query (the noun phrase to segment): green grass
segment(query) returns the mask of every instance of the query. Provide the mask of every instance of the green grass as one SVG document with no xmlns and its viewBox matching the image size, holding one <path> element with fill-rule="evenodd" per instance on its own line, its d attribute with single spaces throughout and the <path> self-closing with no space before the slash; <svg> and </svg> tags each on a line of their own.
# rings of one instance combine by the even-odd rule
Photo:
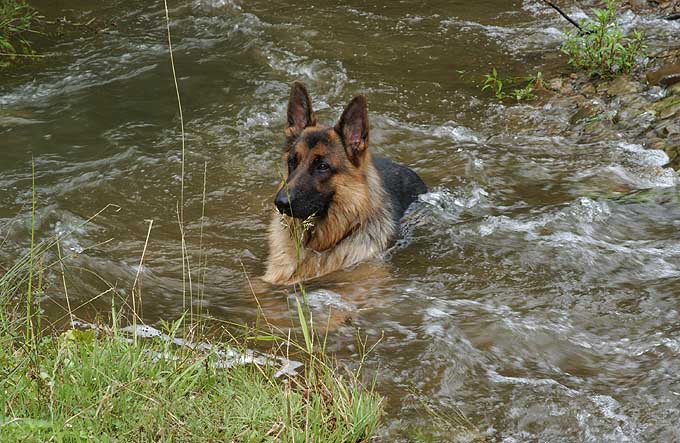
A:
<svg viewBox="0 0 680 443">
<path fill-rule="evenodd" d="M 646 48 L 643 40 L 643 35 L 636 30 L 628 37 L 624 36 L 623 32 L 616 22 L 618 0 L 606 0 L 606 8 L 593 10 L 594 20 L 588 20 L 581 24 L 582 32 L 569 32 L 567 40 L 563 43 L 562 50 L 569 58 L 568 63 L 577 68 L 586 71 L 590 77 L 611 78 L 621 74 L 630 73 L 640 58 L 644 57 Z"/>
<path fill-rule="evenodd" d="M 34 10 L 24 0 L 0 0 L 0 51 L 3 55 L 0 61 L 9 56 L 20 54 L 32 54 L 31 44 L 25 37 L 32 32 L 32 27 L 36 14 Z"/>
<path fill-rule="evenodd" d="M 317 365 L 315 375 L 287 380 L 275 379 L 273 367 L 253 365 L 235 366 L 228 370 L 218 369 L 213 364 L 219 357 L 214 353 L 199 353 L 184 349 L 171 349 L 169 343 L 153 342 L 135 346 L 114 333 L 96 337 L 94 331 L 71 331 L 56 337 L 48 337 L 35 350 L 38 364 L 27 349 L 4 341 L 0 354 L 3 375 L 0 385 L 0 434 L 2 442 L 51 440 L 58 442 L 94 441 L 239 441 L 248 442 L 271 441 L 292 441 L 345 442 L 366 440 L 376 428 L 379 404 L 376 397 L 356 386 L 347 385 L 327 366 Z"/>
</svg>

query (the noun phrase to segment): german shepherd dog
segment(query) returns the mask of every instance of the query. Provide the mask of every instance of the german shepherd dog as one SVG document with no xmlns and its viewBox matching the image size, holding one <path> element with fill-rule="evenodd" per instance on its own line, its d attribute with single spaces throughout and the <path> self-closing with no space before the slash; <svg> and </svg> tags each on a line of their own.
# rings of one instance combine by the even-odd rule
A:
<svg viewBox="0 0 680 443">
<path fill-rule="evenodd" d="M 270 254 L 264 279 L 267 283 L 287 285 L 321 276 L 376 256 L 389 247 L 396 238 L 401 217 L 418 195 L 427 192 L 427 187 L 415 172 L 386 158 L 373 157 L 368 150 L 369 132 L 367 101 L 362 94 L 351 99 L 334 128 L 318 124 L 313 111 L 311 99 L 303 84 L 295 82 L 292 86 L 287 109 L 286 143 L 283 158 L 287 166 L 287 173 L 276 195 L 274 203 L 279 213 L 274 216 L 269 229 Z"/>
</svg>

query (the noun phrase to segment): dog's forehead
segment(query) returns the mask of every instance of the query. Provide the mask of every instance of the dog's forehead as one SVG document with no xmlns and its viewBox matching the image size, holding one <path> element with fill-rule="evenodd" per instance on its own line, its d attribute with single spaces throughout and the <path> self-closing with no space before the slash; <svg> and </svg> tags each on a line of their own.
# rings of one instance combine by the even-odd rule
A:
<svg viewBox="0 0 680 443">
<path fill-rule="evenodd" d="M 338 134 L 331 128 L 321 126 L 323 127 L 313 127 L 305 129 L 300 136 L 298 144 L 304 146 L 310 151 L 317 147 L 325 146 L 328 148 L 332 148 L 339 140 Z"/>
</svg>

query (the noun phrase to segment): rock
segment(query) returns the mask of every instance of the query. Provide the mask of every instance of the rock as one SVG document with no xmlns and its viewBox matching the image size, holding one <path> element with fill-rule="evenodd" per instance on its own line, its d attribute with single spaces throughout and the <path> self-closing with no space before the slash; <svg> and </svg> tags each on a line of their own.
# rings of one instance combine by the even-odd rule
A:
<svg viewBox="0 0 680 443">
<path fill-rule="evenodd" d="M 680 82 L 680 63 L 674 63 L 672 64 L 668 64 L 654 71 L 649 72 L 646 74 L 646 78 L 649 83 L 653 85 L 658 85 L 668 87 Z"/>
<path fill-rule="evenodd" d="M 680 125 L 671 120 L 666 120 L 661 123 L 654 128 L 654 133 L 657 137 L 662 138 L 667 138 L 680 135 Z"/>
<path fill-rule="evenodd" d="M 654 113 L 643 109 L 624 106 L 620 108 L 618 116 L 618 127 L 625 130 L 630 131 L 638 135 L 642 135 L 649 130 L 654 128 L 655 124 L 655 117 Z M 652 135 L 656 134 L 654 131 Z"/>
<path fill-rule="evenodd" d="M 666 141 L 660 138 L 653 138 L 648 141 L 647 146 L 648 149 L 652 149 L 661 150 L 665 152 L 669 147 Z"/>
<path fill-rule="evenodd" d="M 580 92 L 584 95 L 587 96 L 591 96 L 595 95 L 597 91 L 592 83 L 588 82 L 582 87 Z"/>
<path fill-rule="evenodd" d="M 670 119 L 663 122 L 656 130 L 659 131 L 666 137 L 680 136 L 680 122 L 675 119 Z"/>
<path fill-rule="evenodd" d="M 667 144 L 661 149 L 669 156 L 669 163 L 671 167 L 677 171 L 680 167 L 680 141 L 676 141 L 676 143 L 672 144 Z"/>
<path fill-rule="evenodd" d="M 576 113 L 571 116 L 569 121 L 571 125 L 575 125 L 582 121 L 587 121 L 593 119 L 598 114 L 589 107 L 580 107 Z"/>
<path fill-rule="evenodd" d="M 606 91 L 608 95 L 612 96 L 616 96 L 625 94 L 629 94 L 639 92 L 640 88 L 640 84 L 632 80 L 627 76 L 620 76 L 610 83 Z"/>
<path fill-rule="evenodd" d="M 629 0 L 628 2 L 631 7 L 632 8 L 636 11 L 638 12 L 643 10 L 648 7 L 648 1 L 646 0 Z"/>
<path fill-rule="evenodd" d="M 606 82 L 601 82 L 597 84 L 596 89 L 598 94 L 603 94 L 608 92 L 610 83 Z"/>
<path fill-rule="evenodd" d="M 559 78 L 554 78 L 549 81 L 548 84 L 548 88 L 554 91 L 560 92 L 562 88 L 564 83 L 563 79 L 558 77 Z"/>
<path fill-rule="evenodd" d="M 654 111 L 659 119 L 665 119 L 676 115 L 680 117 L 680 96 L 672 95 L 654 103 L 649 108 Z"/>
</svg>

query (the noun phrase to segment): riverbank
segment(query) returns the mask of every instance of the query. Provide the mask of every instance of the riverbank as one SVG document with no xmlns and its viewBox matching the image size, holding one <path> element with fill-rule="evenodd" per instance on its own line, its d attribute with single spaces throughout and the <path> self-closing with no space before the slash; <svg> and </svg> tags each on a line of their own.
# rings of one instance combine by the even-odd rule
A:
<svg viewBox="0 0 680 443">
<path fill-rule="evenodd" d="M 43 323 L 39 299 L 45 286 L 40 282 L 45 269 L 63 266 L 61 259 L 47 258 L 48 248 L 39 247 L 0 275 L 0 434 L 2 442 L 85 441 L 296 441 L 355 442 L 367 441 L 375 431 L 381 414 L 381 399 L 369 388 L 361 386 L 354 372 L 341 368 L 317 348 L 298 346 L 289 337 L 283 338 L 269 332 L 250 333 L 227 344 L 221 341 L 208 343 L 209 336 L 200 334 L 201 322 L 190 322 L 184 317 L 166 327 L 166 332 L 136 324 L 137 313 L 128 311 L 130 321 L 122 320 L 125 309 L 116 310 L 116 290 L 109 291 L 113 307 L 108 321 L 99 326 L 78 322 L 73 316 L 67 296 L 65 314 L 71 318 L 71 328 L 64 331 Z M 243 343 L 274 342 L 268 353 L 250 351 Z"/>
<path fill-rule="evenodd" d="M 663 151 L 668 157 L 667 165 L 678 171 L 680 166 L 680 50 L 672 49 L 661 51 L 651 57 L 646 65 L 642 66 L 631 74 L 622 75 L 612 80 L 593 80 L 581 73 L 564 74 L 547 81 L 545 86 L 555 94 L 547 102 L 547 106 L 557 109 L 568 110 L 570 126 L 567 130 L 570 134 L 579 137 L 590 137 L 597 138 L 598 134 L 615 132 L 622 142 L 638 144 L 646 148 Z"/>
<path fill-rule="evenodd" d="M 550 85 L 559 97 L 553 105 L 570 107 L 575 110 L 572 117 L 575 129 L 585 136 L 609 129 L 615 131 L 624 142 L 638 144 L 645 148 L 663 151 L 668 157 L 668 162 L 664 165 L 680 171 L 680 47 L 668 43 L 660 45 L 656 43 L 647 48 L 647 58 L 639 63 L 631 73 L 606 81 L 595 81 L 579 73 L 554 79 Z M 651 2 L 640 0 L 630 0 L 622 3 L 622 14 L 629 10 L 638 16 L 651 20 L 656 19 L 659 24 L 674 22 L 680 19 L 680 3 L 667 1 Z"/>
<path fill-rule="evenodd" d="M 133 344 L 115 329 L 108 333 L 97 334 L 93 331 L 70 330 L 58 336 L 43 338 L 36 347 L 29 347 L 4 333 L 0 337 L 0 360 L 3 368 L 0 389 L 3 408 L 0 412 L 0 434 L 3 442 L 88 441 L 301 441 L 348 442 L 367 441 L 377 427 L 380 402 L 376 396 L 346 382 L 335 370 L 322 366 L 291 378 L 276 376 L 276 368 L 260 364 L 236 364 L 227 369 L 217 365 L 223 359 L 216 350 L 202 351 L 183 348 L 172 349 L 167 343 L 157 342 Z"/>
</svg>

